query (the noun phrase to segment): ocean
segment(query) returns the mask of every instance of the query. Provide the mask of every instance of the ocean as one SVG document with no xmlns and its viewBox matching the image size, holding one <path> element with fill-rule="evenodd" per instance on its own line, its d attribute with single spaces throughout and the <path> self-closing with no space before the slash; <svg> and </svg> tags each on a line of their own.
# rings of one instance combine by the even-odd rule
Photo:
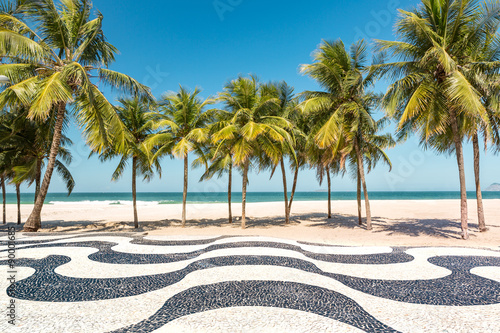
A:
<svg viewBox="0 0 500 333">
<path fill-rule="evenodd" d="M 69 197 L 64 193 L 49 193 L 46 198 L 46 204 L 62 205 L 67 204 L 88 204 L 111 205 L 132 205 L 132 197 L 131 193 L 74 193 Z M 378 192 L 374 191 L 369 193 L 371 200 L 433 200 L 456 199 L 460 198 L 460 192 Z M 182 202 L 182 192 L 174 193 L 137 193 L 138 205 L 144 206 L 151 205 L 177 204 Z M 216 192 L 204 193 L 193 192 L 188 194 L 188 203 L 227 203 L 227 193 L 224 192 L 220 193 Z M 283 192 L 249 192 L 247 195 L 247 202 L 275 202 L 283 200 Z M 314 201 L 327 200 L 327 192 L 297 192 L 294 197 L 294 201 Z M 356 192 L 332 192 L 332 200 L 356 200 Z M 22 204 L 32 204 L 34 199 L 34 194 L 30 193 L 22 193 L 21 198 Z M 500 192 L 483 192 L 483 199 L 500 199 Z M 7 193 L 7 204 L 16 204 L 16 196 L 12 193 Z M 236 203 L 241 201 L 241 192 L 233 192 L 232 197 L 232 202 Z M 472 199 L 476 198 L 475 192 L 468 192 L 468 198 Z"/>
</svg>

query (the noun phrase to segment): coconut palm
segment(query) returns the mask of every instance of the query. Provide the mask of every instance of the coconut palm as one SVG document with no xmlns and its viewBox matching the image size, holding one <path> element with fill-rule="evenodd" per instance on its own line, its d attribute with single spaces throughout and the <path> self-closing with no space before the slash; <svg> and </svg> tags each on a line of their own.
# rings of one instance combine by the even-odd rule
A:
<svg viewBox="0 0 500 333">
<path fill-rule="evenodd" d="M 459 173 L 461 200 L 461 226 L 463 239 L 469 239 L 468 226 L 467 199 L 462 141 L 465 133 L 460 129 L 460 120 L 462 116 L 468 119 L 480 119 L 485 123 L 489 123 L 487 111 L 481 99 L 481 95 L 466 72 L 470 70 L 479 74 L 486 69 L 498 68 L 498 61 L 471 63 L 469 55 L 482 49 L 487 38 L 491 33 L 491 27 L 496 25 L 500 11 L 498 3 L 483 4 L 473 0 L 447 0 L 439 1 L 423 0 L 421 5 L 410 11 L 400 11 L 400 18 L 396 25 L 398 41 L 377 41 L 378 51 L 388 52 L 400 61 L 376 66 L 379 72 L 396 81 L 389 87 L 384 99 L 384 105 L 389 115 L 398 121 L 398 130 L 403 133 L 400 137 L 406 137 L 410 132 L 417 133 L 427 141 L 433 136 L 442 134 L 450 127 Z"/>
<path fill-rule="evenodd" d="M 251 159 L 260 155 L 270 160 L 275 164 L 279 163 L 282 158 L 284 145 L 291 150 L 293 146 L 292 137 L 288 131 L 292 126 L 290 122 L 282 117 L 272 115 L 274 111 L 279 105 L 279 100 L 270 96 L 254 76 L 246 77 L 240 76 L 226 84 L 219 98 L 225 105 L 226 110 L 232 114 L 229 122 L 213 134 L 212 138 L 218 148 L 230 146 L 234 164 L 242 169 L 243 176 L 242 193 L 242 228 L 246 228 L 246 195 L 248 180 L 248 172 L 251 166 Z"/>
<path fill-rule="evenodd" d="M 67 113 L 67 106 L 71 106 L 92 150 L 99 151 L 108 145 L 108 141 L 115 141 L 122 146 L 126 140 L 124 129 L 112 105 L 92 81 L 92 77 L 99 76 L 100 82 L 130 93 L 150 96 L 149 90 L 130 77 L 106 68 L 115 60 L 116 48 L 106 41 L 102 28 L 103 16 L 99 12 L 92 17 L 92 2 L 84 0 L 35 0 L 19 1 L 11 12 L 0 12 L 0 56 L 2 60 L 0 67 L 0 75 L 6 75 L 12 84 L 0 94 L 0 109 L 7 105 L 11 107 L 24 106 L 28 108 L 28 117 L 42 122 L 53 116 L 56 120 L 49 159 L 43 181 L 33 210 L 24 227 L 25 231 L 37 231 L 41 225 L 41 212 L 55 166 L 56 158 L 60 146 L 62 129 Z M 51 113 L 54 107 L 58 108 L 55 114 Z"/>
<path fill-rule="evenodd" d="M 205 166 L 206 169 L 203 175 L 201 176 L 200 181 L 206 181 L 211 179 L 215 176 L 220 179 L 226 172 L 228 175 L 228 221 L 231 225 L 233 221 L 232 210 L 232 182 L 234 166 L 233 157 L 231 151 L 231 142 L 226 140 L 225 144 L 216 146 L 212 140 L 214 134 L 224 127 L 228 126 L 231 119 L 231 113 L 224 110 L 215 110 L 213 121 L 208 126 L 210 133 L 210 140 L 204 144 L 205 154 L 201 155 L 192 163 L 197 166 Z"/>
<path fill-rule="evenodd" d="M 186 208 L 188 184 L 189 153 L 193 151 L 199 155 L 203 155 L 203 144 L 209 140 L 209 130 L 207 126 L 212 119 L 213 112 L 210 110 L 206 110 L 207 106 L 215 103 L 214 99 L 209 98 L 203 101 L 199 96 L 201 90 L 197 88 L 192 92 L 181 86 L 179 91 L 165 94 L 160 102 L 160 114 L 156 122 L 155 128 L 160 130 L 160 132 L 152 135 L 147 139 L 147 148 L 157 147 L 157 150 L 153 157 L 153 161 L 157 160 L 161 157 L 167 155 L 183 159 L 184 163 L 183 209 L 182 212 L 182 226 L 185 227 L 186 219 Z"/>
<path fill-rule="evenodd" d="M 291 192 L 289 201 L 288 210 L 289 214 L 291 214 L 292 205 L 294 197 L 296 192 L 299 173 L 299 171 L 307 166 L 308 160 L 308 154 L 309 150 L 308 143 L 309 123 L 307 119 L 303 113 L 299 112 L 291 112 L 288 119 L 292 122 L 293 126 L 293 130 L 295 141 L 295 150 L 294 152 L 295 158 L 290 158 L 290 166 L 293 171 L 294 169 L 294 174 Z"/>
<path fill-rule="evenodd" d="M 291 122 L 292 115 L 296 113 L 297 107 L 297 101 L 294 94 L 294 88 L 288 85 L 284 80 L 280 82 L 273 82 L 263 85 L 262 88 L 264 94 L 271 96 L 278 101 L 278 106 L 270 110 L 269 116 L 281 117 Z M 289 156 L 292 161 L 296 161 L 295 146 L 295 138 L 294 140 L 295 129 L 293 125 L 287 128 L 292 138 L 293 146 L 288 148 L 287 142 L 276 142 L 277 145 L 281 145 L 280 151 L 282 155 L 279 164 L 281 169 L 283 185 L 285 209 L 285 223 L 290 224 L 290 204 L 288 200 L 287 180 L 286 175 L 285 158 Z M 277 167 L 265 154 L 260 156 L 261 158 L 263 167 L 270 167 L 272 170 L 271 178 L 272 178 Z"/>
<path fill-rule="evenodd" d="M 360 41 L 352 45 L 349 53 L 341 40 L 332 42 L 324 41 L 313 55 L 315 63 L 301 66 L 301 72 L 314 78 L 325 91 L 310 91 L 304 92 L 305 100 L 301 106 L 303 111 L 311 115 L 311 120 L 315 125 L 312 129 L 315 141 L 319 148 L 327 150 L 328 158 L 323 162 L 328 178 L 330 174 L 328 166 L 340 163 L 336 170 L 340 171 L 348 151 L 354 150 L 357 158 L 357 165 L 364 194 L 366 213 L 367 229 L 371 231 L 371 210 L 366 185 L 362 146 L 367 133 L 376 133 L 376 123 L 371 114 L 378 101 L 378 96 L 365 90 L 373 85 L 376 78 L 375 73 L 366 66 L 367 48 L 365 41 Z"/>
<path fill-rule="evenodd" d="M 367 166 L 366 174 L 370 173 L 375 167 L 380 160 L 389 166 L 389 173 L 392 169 L 392 163 L 384 150 L 392 148 L 397 144 L 390 133 L 381 135 L 377 133 L 384 127 L 387 120 L 388 119 L 384 118 L 375 123 L 375 127 L 369 127 L 367 131 L 361 131 L 359 135 L 363 136 L 357 140 L 360 144 L 361 154 L 364 162 Z M 363 183 L 362 179 L 361 168 L 353 168 L 351 173 L 352 177 L 357 179 L 357 191 L 358 217 L 359 225 L 362 225 L 361 187 Z M 348 158 L 352 166 L 356 166 L 359 165 L 358 154 L 352 147 Z M 367 190 L 365 185 L 363 185 L 363 192 Z M 349 149 L 344 148 L 344 152 L 348 152 Z"/>
<path fill-rule="evenodd" d="M 128 132 L 127 139 L 124 145 L 116 147 L 111 146 L 101 153 L 99 157 L 101 161 L 107 161 L 116 157 L 120 157 L 120 161 L 112 176 L 113 181 L 119 180 L 122 176 L 129 162 L 131 161 L 132 177 L 132 187 L 134 227 L 138 229 L 137 197 L 136 190 L 136 183 L 137 175 L 143 176 L 143 181 L 150 181 L 154 175 L 155 169 L 161 175 L 161 167 L 157 159 L 151 163 L 149 158 L 150 152 L 146 150 L 144 143 L 147 137 L 153 133 L 153 121 L 156 116 L 153 112 L 154 105 L 146 100 L 142 100 L 138 97 L 133 98 L 121 98 L 117 101 L 121 104 L 116 108 L 119 117 Z"/>
<path fill-rule="evenodd" d="M 484 105 L 488 116 L 486 121 L 477 116 L 466 120 L 460 127 L 465 130 L 465 135 L 472 141 L 474 158 L 474 170 L 476 190 L 478 221 L 478 226 L 481 233 L 487 231 L 483 205 L 480 178 L 480 154 L 479 139 L 481 135 L 484 138 L 485 150 L 489 143 L 499 146 L 500 140 L 500 135 L 499 131 L 500 119 L 499 112 L 500 102 L 498 99 L 500 95 L 500 88 L 498 70 L 500 67 L 500 40 L 496 34 L 500 25 L 500 21 L 496 21 L 490 25 L 490 29 L 483 32 L 484 36 L 484 43 L 475 48 L 465 48 L 469 52 L 462 65 L 464 75 L 479 94 Z M 447 140 L 451 147 L 452 140 Z"/>
<path fill-rule="evenodd" d="M 49 121 L 42 123 L 27 119 L 27 111 L 22 109 L 6 113 L 7 118 L 0 127 L 0 142 L 6 147 L 8 147 L 19 155 L 13 165 L 13 182 L 17 184 L 27 182 L 29 186 L 35 182 L 35 202 L 40 190 L 41 176 L 46 160 L 50 157 L 51 139 L 54 134 L 55 118 L 50 118 Z M 61 142 L 55 165 L 55 170 L 60 176 L 67 188 L 68 195 L 70 195 L 75 186 L 75 181 L 67 167 L 72 161 L 72 156 L 67 147 L 72 145 L 72 141 L 65 135 L 61 133 Z M 65 121 L 63 125 L 63 131 L 66 129 L 68 121 Z"/>
<path fill-rule="evenodd" d="M 9 178 L 16 188 L 16 192 L 18 209 L 18 224 L 21 224 L 20 199 L 20 186 L 24 181 L 30 186 L 35 182 L 35 201 L 40 188 L 40 175 L 45 163 L 49 156 L 51 147 L 50 140 L 53 136 L 54 125 L 54 121 L 39 123 L 26 118 L 26 111 L 21 109 L 2 114 L 0 128 L 0 145 L 3 151 L 3 157 L 8 161 L 9 165 L 7 171 Z M 65 184 L 70 195 L 75 185 L 75 181 L 65 164 L 70 164 L 72 159 L 71 152 L 65 147 L 72 144 L 71 140 L 62 133 L 61 140 L 61 144 L 55 165 L 55 169 Z"/>
</svg>

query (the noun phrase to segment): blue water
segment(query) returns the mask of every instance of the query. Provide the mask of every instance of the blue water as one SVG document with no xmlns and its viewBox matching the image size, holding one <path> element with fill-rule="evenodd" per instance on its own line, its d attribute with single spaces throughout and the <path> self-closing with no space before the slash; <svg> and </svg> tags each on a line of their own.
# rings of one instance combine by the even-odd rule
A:
<svg viewBox="0 0 500 333">
<path fill-rule="evenodd" d="M 46 200 L 46 204 L 73 203 L 90 203 L 94 202 L 105 203 L 112 205 L 130 204 L 132 199 L 131 193 L 74 193 L 69 197 L 63 193 L 48 193 Z M 370 192 L 370 199 L 375 200 L 429 200 L 460 199 L 460 192 Z M 174 204 L 182 202 L 182 193 L 137 193 L 137 200 L 145 204 Z M 193 203 L 227 203 L 227 193 L 223 193 L 188 193 L 188 202 Z M 283 192 L 251 192 L 247 194 L 247 202 L 274 202 L 283 200 Z M 297 192 L 293 200 L 300 201 L 310 201 L 327 200 L 327 192 Z M 356 200 L 356 192 L 332 192 L 332 200 Z M 24 193 L 21 196 L 21 203 L 26 204 L 33 203 L 34 194 Z M 483 199 L 500 199 L 500 192 L 483 192 Z M 12 204 L 16 203 L 16 198 L 15 194 L 9 193 L 7 196 L 7 203 Z M 233 192 L 232 197 L 233 202 L 241 201 L 241 192 Z M 475 192 L 468 192 L 468 198 L 475 199 Z"/>
</svg>

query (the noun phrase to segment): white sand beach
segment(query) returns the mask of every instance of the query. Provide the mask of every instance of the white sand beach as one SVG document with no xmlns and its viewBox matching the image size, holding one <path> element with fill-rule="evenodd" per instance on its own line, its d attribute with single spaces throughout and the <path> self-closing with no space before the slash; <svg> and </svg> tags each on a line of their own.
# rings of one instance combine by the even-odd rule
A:
<svg viewBox="0 0 500 333">
<path fill-rule="evenodd" d="M 254 235 L 341 245 L 439 246 L 458 246 L 500 248 L 500 200 L 484 200 L 486 220 L 489 231 L 481 234 L 477 227 L 476 200 L 469 200 L 469 226 L 471 234 L 470 240 L 464 241 L 460 240 L 459 200 L 404 200 L 380 201 L 372 200 L 373 231 L 367 231 L 363 225 L 358 227 L 356 201 L 333 201 L 332 208 L 334 215 L 332 219 L 327 219 L 327 201 L 305 201 L 293 203 L 291 225 L 285 225 L 283 216 L 284 202 L 258 203 L 247 203 L 247 229 L 240 229 L 241 204 L 237 203 L 232 204 L 234 224 L 229 224 L 227 220 L 227 204 L 188 204 L 187 213 L 187 226 L 183 229 L 180 222 L 182 206 L 180 204 L 143 206 L 138 207 L 140 227 L 137 231 L 133 227 L 132 205 L 104 205 L 84 203 L 70 203 L 44 206 L 42 216 L 43 222 L 41 232 L 93 232 L 97 231 L 126 232 L 146 232 L 150 235 L 181 235 L 185 236 L 228 235 Z M 16 220 L 16 205 L 7 205 L 7 216 L 9 223 Z M 32 205 L 22 205 L 22 219 L 26 219 L 32 209 Z"/>
</svg>

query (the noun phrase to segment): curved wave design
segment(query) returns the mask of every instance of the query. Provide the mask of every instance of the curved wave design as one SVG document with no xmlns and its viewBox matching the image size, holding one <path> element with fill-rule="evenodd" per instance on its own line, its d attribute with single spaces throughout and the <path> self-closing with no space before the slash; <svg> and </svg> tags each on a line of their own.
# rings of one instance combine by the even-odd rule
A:
<svg viewBox="0 0 500 333">
<path fill-rule="evenodd" d="M 493 312 L 500 309 L 500 277 L 495 276 L 500 266 L 500 252 L 487 250 L 451 248 L 366 248 L 322 246 L 317 244 L 249 237 L 216 237 L 201 239 L 149 239 L 138 235 L 95 234 L 53 239 L 32 237 L 27 241 L 20 244 L 16 266 L 34 268 L 34 273 L 29 272 L 13 285 L 0 282 L 7 295 L 32 306 L 49 302 L 56 304 L 109 302 L 132 297 L 144 297 L 146 303 L 150 293 L 160 297 L 165 293 L 170 296 L 156 300 L 158 307 L 142 319 L 130 321 L 121 330 L 111 326 L 108 330 L 119 332 L 150 332 L 182 317 L 218 309 L 249 307 L 281 308 L 300 311 L 322 316 L 368 332 L 388 332 L 401 330 L 377 317 L 378 310 L 367 310 L 367 302 L 379 301 L 387 306 L 397 309 L 399 304 L 426 307 L 451 307 L 490 306 Z M 93 264 L 105 271 L 95 275 L 88 273 L 78 276 L 78 271 L 88 271 Z M 287 274 L 263 275 L 258 275 L 273 270 Z M 124 267 L 117 276 L 112 274 L 114 268 Z M 387 270 L 386 274 L 367 274 L 377 270 Z M 353 270 L 365 268 L 366 272 L 358 275 Z M 292 279 L 294 273 L 301 276 L 301 281 Z M 0 258 L 6 258 L 5 250 L 0 250 Z M 6 266 L 8 261 L 0 259 L 0 266 Z M 423 271 L 418 274 L 411 273 L 428 269 L 428 278 Z M 390 278 L 391 270 L 400 279 Z M 185 281 L 192 281 L 185 287 L 179 287 Z M 231 269 L 235 270 L 230 277 L 225 276 Z M 402 271 L 395 270 L 408 269 L 407 277 Z M 145 270 L 143 274 L 136 273 Z"/>
<path fill-rule="evenodd" d="M 202 249 L 186 253 L 158 254 L 140 254 L 120 252 L 113 249 L 119 243 L 113 242 L 82 241 L 74 242 L 66 242 L 59 241 L 40 244 L 35 244 L 22 247 L 24 249 L 54 247 L 90 247 L 99 249 L 100 250 L 88 257 L 92 260 L 104 263 L 121 264 L 137 264 L 168 263 L 186 260 L 195 258 L 207 252 L 224 249 L 248 247 L 254 247 L 275 248 L 295 251 L 304 255 L 309 258 L 320 261 L 340 263 L 373 264 L 389 264 L 409 262 L 415 258 L 411 255 L 404 253 L 403 248 L 394 248 L 391 253 L 383 253 L 352 255 L 346 254 L 335 254 L 317 253 L 304 250 L 299 246 L 292 245 L 284 243 L 266 242 L 254 242 L 248 241 L 210 245 Z M 163 244 L 157 244 L 157 246 L 163 246 L 186 245 L 176 241 L 175 243 Z M 131 244 L 136 244 L 145 245 L 140 240 L 136 240 Z M 147 240 L 146 245 L 152 245 Z M 7 250 L 0 250 L 1 253 Z"/>
<path fill-rule="evenodd" d="M 339 293 L 326 289 L 304 284 L 272 281 L 246 281 L 238 282 L 234 281 L 196 287 L 182 292 L 169 299 L 157 313 L 146 320 L 135 325 L 114 331 L 114 333 L 134 332 L 154 330 L 180 317 L 209 310 L 231 307 L 258 306 L 284 308 L 309 312 L 340 321 L 368 332 L 398 332 L 382 323 L 368 313 L 353 300 Z"/>
</svg>

